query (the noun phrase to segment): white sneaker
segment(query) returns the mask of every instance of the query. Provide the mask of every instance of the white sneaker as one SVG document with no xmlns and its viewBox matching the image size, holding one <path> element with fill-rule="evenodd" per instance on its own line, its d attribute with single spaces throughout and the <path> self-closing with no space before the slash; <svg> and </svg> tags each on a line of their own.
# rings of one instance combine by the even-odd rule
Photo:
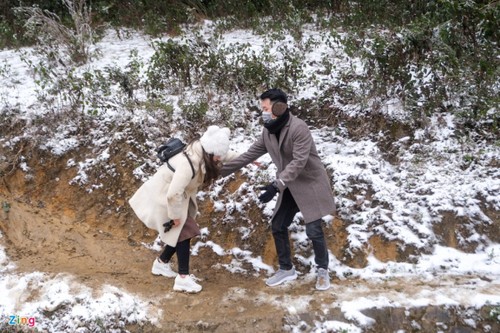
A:
<svg viewBox="0 0 500 333">
<path fill-rule="evenodd" d="M 183 277 L 180 276 L 182 275 L 177 275 L 173 288 L 174 291 L 180 291 L 190 293 L 197 293 L 201 291 L 203 287 L 199 284 L 194 281 L 198 279 L 192 275 L 187 275 Z"/>
<path fill-rule="evenodd" d="M 330 279 L 329 274 L 327 269 L 319 268 L 317 274 L 316 289 L 319 290 L 328 290 L 330 287 Z"/>
<path fill-rule="evenodd" d="M 164 263 L 160 262 L 158 258 L 154 261 L 152 268 L 152 274 L 157 275 L 161 275 L 167 277 L 176 277 L 177 273 L 173 271 L 170 265 L 170 263 Z"/>
</svg>

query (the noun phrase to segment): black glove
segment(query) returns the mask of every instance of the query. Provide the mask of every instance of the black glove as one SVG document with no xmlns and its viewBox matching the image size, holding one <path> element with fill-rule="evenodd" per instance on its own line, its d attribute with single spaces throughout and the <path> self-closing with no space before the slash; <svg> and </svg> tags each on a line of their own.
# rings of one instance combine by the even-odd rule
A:
<svg viewBox="0 0 500 333">
<path fill-rule="evenodd" d="M 265 190 L 265 192 L 261 194 L 258 198 L 260 202 L 265 203 L 269 202 L 279 191 L 278 187 L 274 184 L 276 183 L 270 183 L 265 186 L 259 187 L 259 190 Z"/>
<path fill-rule="evenodd" d="M 171 221 L 166 222 L 163 224 L 164 230 L 165 233 L 169 231 L 173 226 L 174 225 L 174 221 L 173 220 L 169 220 Z"/>
</svg>

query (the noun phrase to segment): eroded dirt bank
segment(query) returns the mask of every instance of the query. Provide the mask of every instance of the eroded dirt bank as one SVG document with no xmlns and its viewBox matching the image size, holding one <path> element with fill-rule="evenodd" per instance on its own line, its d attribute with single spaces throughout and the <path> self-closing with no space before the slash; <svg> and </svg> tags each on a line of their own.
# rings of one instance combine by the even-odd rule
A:
<svg viewBox="0 0 500 333">
<path fill-rule="evenodd" d="M 138 226 L 125 228 L 123 222 L 98 224 L 99 217 L 91 221 L 75 219 L 75 212 L 68 215 L 68 211 L 61 210 L 57 213 L 42 205 L 36 205 L 2 194 L 0 198 L 2 202 L 9 202 L 9 209 L 2 212 L 2 231 L 6 237 L 2 239 L 8 255 L 16 263 L 18 273 L 40 271 L 52 275 L 71 274 L 77 281 L 97 290 L 104 284 L 117 286 L 150 301 L 154 308 L 164 310 L 159 325 L 132 325 L 128 329 L 133 332 L 277 332 L 298 327 L 305 331 L 313 330 L 317 322 L 334 321 L 357 323 L 353 318 L 347 318 L 340 306 L 341 302 L 354 301 L 375 295 L 397 299 L 421 297 L 422 292 L 444 294 L 460 290 L 471 297 L 479 293 L 500 293 L 500 286 L 486 283 L 477 283 L 488 281 L 488 276 L 440 276 L 430 281 L 399 278 L 378 282 L 352 278 L 340 279 L 334 275 L 332 289 L 326 292 L 318 292 L 314 290 L 312 281 L 305 270 L 298 282 L 278 288 L 268 288 L 264 286 L 265 273 L 249 276 L 231 273 L 221 267 L 220 263 L 229 262 L 231 255 L 219 256 L 209 248 L 201 247 L 197 256 L 192 256 L 193 273 L 202 279 L 203 291 L 200 295 L 188 295 L 171 292 L 173 280 L 150 275 L 150 267 L 157 253 L 143 246 L 142 242 L 152 242 L 155 237 Z M 375 323 L 363 330 L 367 332 L 394 332 L 401 329 L 411 332 L 494 332 L 500 329 L 499 321 L 490 313 L 493 307 L 478 309 L 463 306 L 447 307 L 441 306 L 405 308 L 406 307 L 377 308 L 362 311 L 366 316 L 375 319 Z M 65 311 L 63 304 L 45 319 L 57 318 L 57 311 Z M 267 260 L 274 260 L 272 252 L 268 246 Z M 475 323 L 475 328 L 470 326 L 471 320 Z"/>
<path fill-rule="evenodd" d="M 34 150 L 32 156 L 34 168 L 29 175 L 18 168 L 5 164 L 1 170 L 0 200 L 2 204 L 0 230 L 4 236 L 0 239 L 10 259 L 17 267 L 15 271 L 20 274 L 40 271 L 50 275 L 69 274 L 78 282 L 97 290 L 105 284 L 116 286 L 149 301 L 152 308 L 164 311 L 157 325 L 152 324 L 129 326 L 130 332 L 280 332 L 284 330 L 312 331 L 320 323 L 335 321 L 360 326 L 360 319 L 349 315 L 341 305 L 362 302 L 365 297 L 377 297 L 394 305 L 362 310 L 364 315 L 373 319 L 372 323 L 363 328 L 363 332 L 394 332 L 398 330 L 409 332 L 500 332 L 498 317 L 494 315 L 497 305 L 474 309 L 470 300 L 481 294 L 500 294 L 500 286 L 487 276 L 437 274 L 431 277 L 394 278 L 382 280 L 367 280 L 346 276 L 332 272 L 333 287 L 326 292 L 316 292 L 309 268 L 295 262 L 301 275 L 299 280 L 283 287 L 269 288 L 264 286 L 265 272 L 255 272 L 248 263 L 241 263 L 251 274 L 231 273 L 222 266 L 234 259 L 232 254 L 218 255 L 209 247 L 201 247 L 197 255 L 192 256 L 192 273 L 202 279 L 203 291 L 200 295 L 187 295 L 172 292 L 173 280 L 150 275 L 151 264 L 157 253 L 144 245 L 154 242 L 156 235 L 141 224 L 128 207 L 126 200 L 141 183 L 131 176 L 131 165 L 117 163 L 117 180 L 109 182 L 105 188 L 88 191 L 70 183 L 75 176 L 74 168 L 66 168 L 66 159 L 49 158 Z M 237 224 L 222 223 L 220 213 L 215 210 L 210 200 L 200 201 L 201 217 L 198 224 L 210 230 L 210 239 L 225 249 L 233 248 L 250 249 L 255 257 L 260 256 L 265 264 L 275 265 L 276 257 L 267 222 L 257 207 L 250 207 L 246 213 L 254 221 L 253 237 L 243 239 L 236 230 Z M 352 267 L 365 267 L 369 253 L 381 261 L 408 261 L 415 249 L 403 249 L 395 243 L 374 234 L 369 240 L 369 248 L 355 253 L 348 253 L 346 223 L 335 218 L 326 230 L 331 253 L 343 264 Z M 459 247 L 460 230 L 454 232 L 458 220 L 448 215 L 442 225 L 436 228 L 436 233 L 444 246 Z M 489 212 L 494 222 L 483 231 L 493 240 L 499 240 L 499 212 Z M 452 295 L 462 293 L 464 298 L 455 306 L 440 306 L 441 302 L 434 295 Z M 65 311 L 66 304 L 61 304 L 47 313 L 45 320 L 52 320 Z M 424 297 L 437 306 L 417 307 L 410 300 Z M 238 178 L 227 185 L 227 193 L 234 193 L 244 180 Z M 24 299 L 37 299 L 37 292 L 33 291 Z M 460 249 L 471 253 L 475 246 Z"/>
</svg>

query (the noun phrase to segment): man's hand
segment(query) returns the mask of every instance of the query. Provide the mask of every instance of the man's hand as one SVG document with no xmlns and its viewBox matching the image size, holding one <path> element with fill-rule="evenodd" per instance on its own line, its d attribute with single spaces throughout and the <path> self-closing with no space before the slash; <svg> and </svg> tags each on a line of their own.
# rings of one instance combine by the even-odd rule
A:
<svg viewBox="0 0 500 333">
<path fill-rule="evenodd" d="M 279 191 L 277 187 L 274 183 L 270 183 L 266 185 L 258 188 L 260 190 L 265 190 L 265 192 L 261 194 L 258 198 L 260 202 L 265 203 L 266 203 L 272 200 L 272 199 Z"/>
</svg>

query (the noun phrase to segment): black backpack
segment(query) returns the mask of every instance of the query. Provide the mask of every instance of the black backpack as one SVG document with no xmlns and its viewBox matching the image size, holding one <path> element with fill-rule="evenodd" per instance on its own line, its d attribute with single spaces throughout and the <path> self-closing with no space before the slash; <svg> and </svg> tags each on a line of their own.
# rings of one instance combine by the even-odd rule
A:
<svg viewBox="0 0 500 333">
<path fill-rule="evenodd" d="M 170 138 L 167 142 L 160 146 L 157 150 L 157 156 L 162 162 L 166 162 L 169 169 L 175 172 L 175 169 L 167 162 L 170 158 L 182 152 L 183 152 L 188 160 L 191 167 L 192 173 L 192 179 L 194 178 L 195 174 L 194 168 L 191 160 L 184 150 L 186 144 L 177 138 Z"/>
</svg>

